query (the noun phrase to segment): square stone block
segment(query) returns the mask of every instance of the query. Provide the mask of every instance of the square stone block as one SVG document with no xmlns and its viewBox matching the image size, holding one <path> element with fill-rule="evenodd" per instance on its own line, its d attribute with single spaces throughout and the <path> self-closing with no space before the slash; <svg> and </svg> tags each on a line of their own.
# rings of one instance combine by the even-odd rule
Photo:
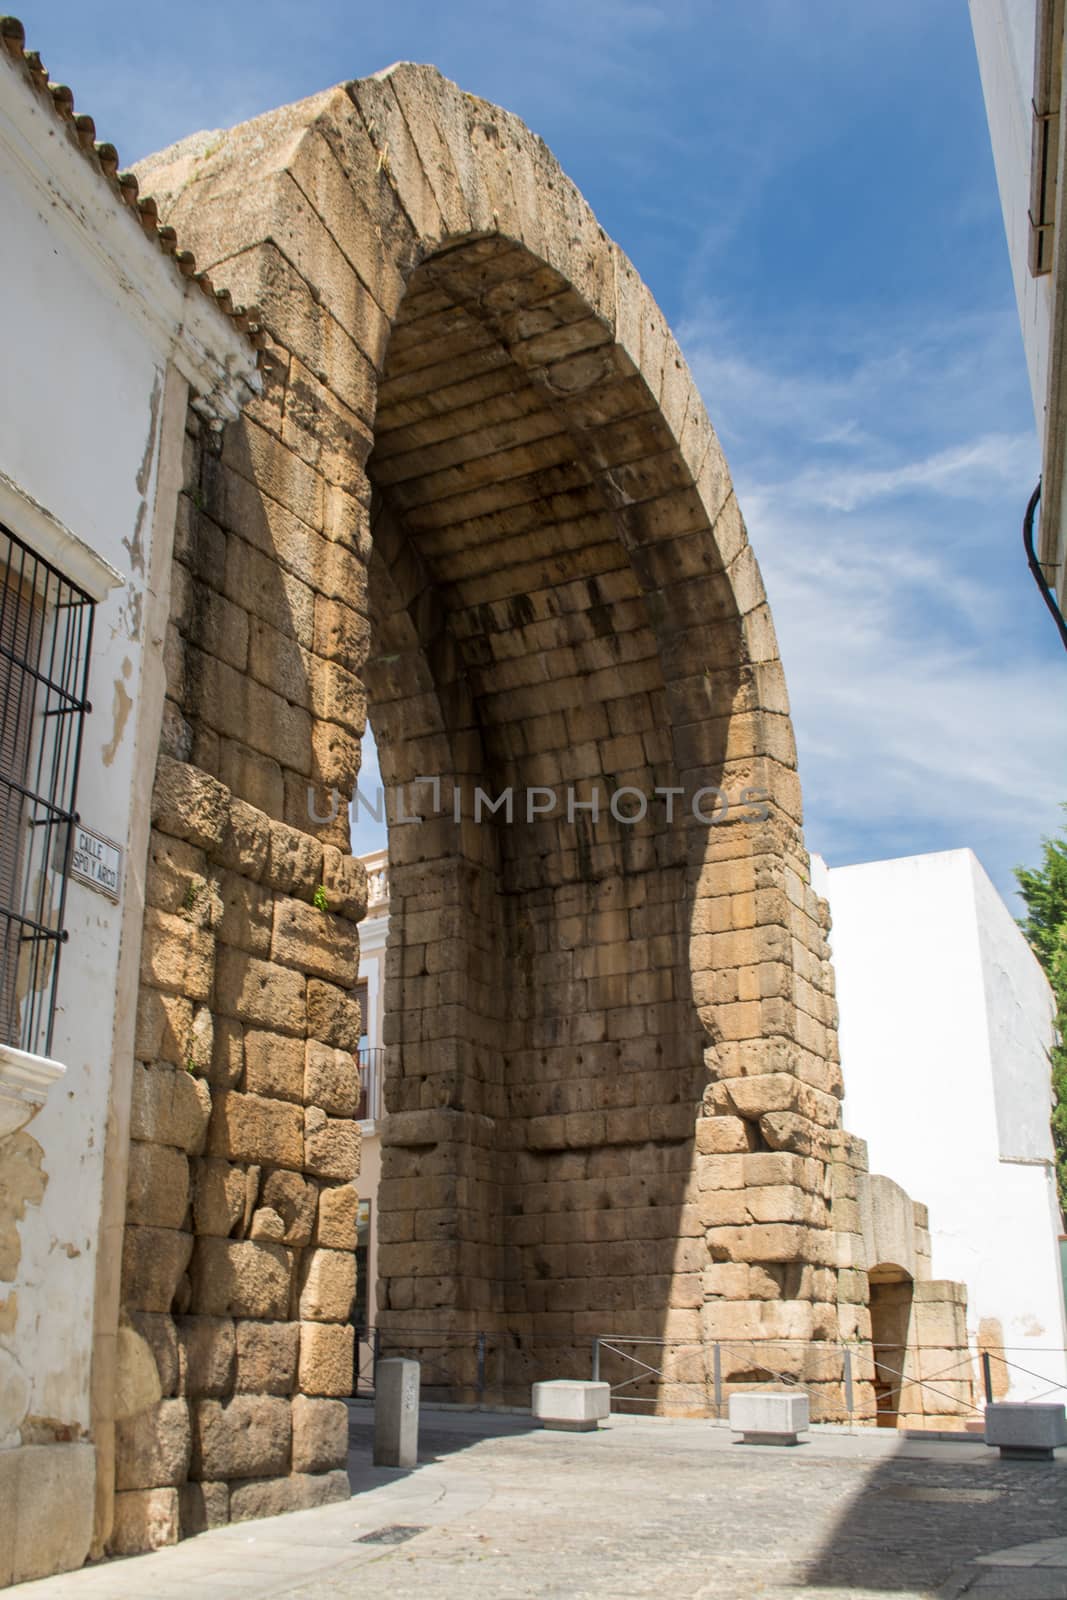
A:
<svg viewBox="0 0 1067 1600">
<path fill-rule="evenodd" d="M 568 1431 L 596 1431 L 599 1421 L 610 1415 L 610 1385 L 604 1382 L 559 1379 L 535 1383 L 532 1387 L 531 1414 L 546 1428 Z"/>
<path fill-rule="evenodd" d="M 741 1434 L 743 1443 L 780 1444 L 795 1445 L 798 1441 L 798 1432 L 808 1429 L 810 1422 L 810 1406 L 807 1394 L 787 1393 L 732 1394 L 729 1399 L 729 1424 L 732 1431 Z"/>
<path fill-rule="evenodd" d="M 988 1403 L 985 1412 L 985 1441 L 987 1445 L 999 1447 L 1001 1457 L 1023 1459 L 1051 1459 L 1054 1449 L 1067 1445 L 1067 1415 L 1062 1404 L 1001 1403 Z"/>
</svg>

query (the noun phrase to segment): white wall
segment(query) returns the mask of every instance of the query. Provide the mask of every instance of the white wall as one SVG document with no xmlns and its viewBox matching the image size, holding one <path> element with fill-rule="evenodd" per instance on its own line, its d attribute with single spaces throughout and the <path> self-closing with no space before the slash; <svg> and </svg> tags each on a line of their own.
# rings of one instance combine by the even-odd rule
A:
<svg viewBox="0 0 1067 1600">
<path fill-rule="evenodd" d="M 42 1146 L 47 1188 L 20 1224 L 21 1252 L 15 1287 L 1 1284 L 0 1349 L 22 1370 L 27 1414 L 73 1432 L 89 1430 L 93 1318 L 106 1137 L 115 1048 L 131 1043 L 133 985 L 121 977 L 136 970 L 140 924 L 138 900 L 162 694 L 160 652 L 166 616 L 174 501 L 156 503 L 161 450 L 173 460 L 184 428 L 188 379 L 233 412 L 238 373 L 254 373 L 254 354 L 197 288 L 190 290 L 80 151 L 48 101 L 33 90 L 19 67 L 0 52 L 0 255 L 6 308 L 0 413 L 1 519 L 31 546 L 52 533 L 61 548 L 68 529 L 70 562 L 86 544 L 124 578 L 97 606 L 77 807 L 84 824 L 124 846 L 127 875 L 120 905 L 70 882 L 52 1053 L 67 1069 L 25 1132 Z M 0 1418 L 0 1440 L 17 1445 L 10 1418 Z M 158 688 L 145 698 L 146 672 Z"/>
<path fill-rule="evenodd" d="M 1031 144 L 1036 16 L 1036 0 L 970 0 L 970 11 L 1023 338 L 1039 440 L 1043 438 L 1048 382 L 1048 362 L 1051 333 L 1051 275 L 1033 278 L 1028 267 Z"/>
<path fill-rule="evenodd" d="M 1041 969 L 973 853 L 960 850 L 829 870 L 815 885 L 830 901 L 845 1091 L 844 1125 L 868 1141 L 871 1171 L 887 1175 L 929 1206 L 934 1278 L 958 1279 L 968 1286 L 968 1329 L 996 1341 L 998 1327 L 1008 1358 L 1058 1383 L 1067 1383 L 1067 1359 L 1048 1110 L 1052 998 Z M 1011 1398 L 1035 1398 L 1047 1385 L 1014 1373 Z"/>
</svg>

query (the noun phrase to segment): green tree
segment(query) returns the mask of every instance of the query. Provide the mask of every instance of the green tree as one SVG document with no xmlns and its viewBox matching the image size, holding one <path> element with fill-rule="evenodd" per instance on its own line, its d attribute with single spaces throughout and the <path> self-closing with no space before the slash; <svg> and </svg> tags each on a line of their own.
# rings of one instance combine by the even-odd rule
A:
<svg viewBox="0 0 1067 1600">
<path fill-rule="evenodd" d="M 1043 839 L 1042 864 L 1034 869 L 1017 868 L 1015 873 L 1028 913 L 1020 925 L 1045 972 L 1055 996 L 1058 1040 L 1051 1050 L 1052 1079 L 1055 1098 L 1052 1122 L 1060 1206 L 1067 1213 L 1067 1042 L 1067 945 L 1067 828 L 1056 839 Z"/>
</svg>

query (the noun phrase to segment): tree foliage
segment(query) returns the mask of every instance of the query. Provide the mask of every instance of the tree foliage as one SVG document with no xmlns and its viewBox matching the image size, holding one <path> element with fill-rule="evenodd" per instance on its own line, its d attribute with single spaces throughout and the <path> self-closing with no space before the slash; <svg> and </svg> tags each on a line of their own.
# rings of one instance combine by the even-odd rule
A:
<svg viewBox="0 0 1067 1600">
<path fill-rule="evenodd" d="M 1067 1212 L 1067 1042 L 1067 945 L 1067 829 L 1062 829 L 1058 838 L 1044 840 L 1041 866 L 1033 869 L 1017 868 L 1015 873 L 1028 913 L 1019 923 L 1047 976 L 1055 997 L 1058 1040 L 1051 1050 L 1052 1082 L 1056 1101 L 1052 1116 L 1052 1129 L 1056 1155 L 1058 1189 L 1061 1209 Z"/>
</svg>

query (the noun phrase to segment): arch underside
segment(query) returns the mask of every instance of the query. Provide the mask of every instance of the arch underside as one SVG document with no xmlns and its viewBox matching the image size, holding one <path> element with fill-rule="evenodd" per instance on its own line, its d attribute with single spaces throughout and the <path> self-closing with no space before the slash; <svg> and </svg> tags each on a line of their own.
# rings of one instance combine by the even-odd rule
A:
<svg viewBox="0 0 1067 1600">
<path fill-rule="evenodd" d="M 730 720 L 746 670 L 739 616 L 706 511 L 644 379 L 575 289 L 521 246 L 480 238 L 435 254 L 413 273 L 393 328 L 379 388 L 373 456 L 372 654 L 365 673 L 384 779 L 424 821 L 390 827 L 391 930 L 385 1010 L 390 1030 L 381 1219 L 379 1317 L 385 1328 L 483 1328 L 497 1335 L 498 1385 L 517 1391 L 535 1373 L 573 1370 L 574 1350 L 598 1332 L 659 1337 L 673 1326 L 697 1337 L 706 1249 L 693 1171 L 693 1136 L 705 1086 L 708 1034 L 696 1007 L 689 957 L 693 904 L 711 836 L 678 793 L 725 781 Z M 494 799 L 511 790 L 516 812 L 472 817 L 476 789 Z M 528 820 L 526 795 L 537 789 L 554 795 L 552 815 Z M 635 791 L 617 809 L 646 816 L 631 823 L 612 815 L 608 799 L 623 787 Z M 699 630 L 701 673 L 692 674 L 693 630 Z M 438 798 L 417 777 L 441 779 Z"/>
</svg>

